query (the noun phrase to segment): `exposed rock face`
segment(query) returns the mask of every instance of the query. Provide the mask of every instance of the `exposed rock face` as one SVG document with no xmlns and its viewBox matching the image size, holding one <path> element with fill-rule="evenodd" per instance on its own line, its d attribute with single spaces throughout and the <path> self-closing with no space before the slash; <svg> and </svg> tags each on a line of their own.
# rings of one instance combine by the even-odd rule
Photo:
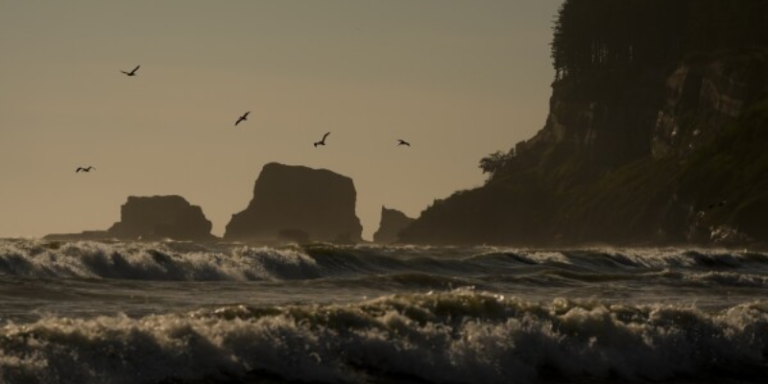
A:
<svg viewBox="0 0 768 384">
<path fill-rule="evenodd" d="M 732 62 L 726 58 L 706 60 L 681 64 L 666 80 L 665 87 L 664 103 L 658 111 L 652 134 L 652 153 L 655 158 L 674 156 L 685 157 L 712 140 L 720 130 L 736 122 L 748 106 L 752 105 L 763 93 L 768 72 L 765 67 L 766 62 L 757 58 L 741 58 L 740 62 Z"/>
<path fill-rule="evenodd" d="M 112 237 L 124 239 L 150 239 L 169 238 L 177 240 L 211 240 L 216 238 L 210 234 L 212 223 L 207 220 L 200 207 L 192 205 L 180 196 L 167 196 L 137 197 L 131 196 L 125 204 L 121 206 L 121 221 L 116 223 L 108 230 L 108 234 Z"/>
<path fill-rule="evenodd" d="M 226 228 L 225 239 L 233 240 L 274 241 L 285 236 L 287 229 L 292 233 L 307 233 L 310 241 L 328 241 L 361 242 L 362 226 L 355 212 L 356 192 L 352 179 L 324 169 L 319 170 L 301 166 L 292 166 L 275 163 L 271 163 L 264 166 L 255 184 L 253 198 L 245 210 L 234 215 Z"/>
<path fill-rule="evenodd" d="M 408 217 L 403 213 L 394 209 L 388 209 L 383 206 L 382 208 L 380 225 L 378 230 L 374 235 L 374 243 L 386 244 L 396 242 L 398 238 L 400 231 L 404 229 L 414 221 L 414 219 Z"/>
</svg>

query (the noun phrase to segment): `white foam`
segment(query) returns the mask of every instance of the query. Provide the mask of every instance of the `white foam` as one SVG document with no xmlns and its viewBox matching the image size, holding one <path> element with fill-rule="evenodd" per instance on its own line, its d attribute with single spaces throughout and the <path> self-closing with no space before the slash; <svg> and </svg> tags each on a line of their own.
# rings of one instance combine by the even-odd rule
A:
<svg viewBox="0 0 768 384">
<path fill-rule="evenodd" d="M 30 324 L 9 324 L 0 329 L 0 383 L 153 383 L 166 378 L 201 379 L 207 376 L 242 376 L 251 371 L 266 371 L 285 379 L 319 382 L 361 382 L 368 375 L 381 373 L 408 375 L 432 382 L 508 383 L 511 377 L 527 383 L 550 373 L 573 379 L 620 377 L 627 380 L 661 380 L 716 371 L 735 372 L 743 368 L 767 372 L 765 351 L 768 346 L 768 303 L 748 303 L 710 314 L 694 307 L 609 305 L 598 302 L 558 300 L 540 303 L 468 290 L 426 295 L 397 295 L 346 305 L 314 305 L 259 308 L 236 306 L 176 315 L 155 315 L 137 319 L 121 316 L 86 319 L 46 318 Z"/>
</svg>

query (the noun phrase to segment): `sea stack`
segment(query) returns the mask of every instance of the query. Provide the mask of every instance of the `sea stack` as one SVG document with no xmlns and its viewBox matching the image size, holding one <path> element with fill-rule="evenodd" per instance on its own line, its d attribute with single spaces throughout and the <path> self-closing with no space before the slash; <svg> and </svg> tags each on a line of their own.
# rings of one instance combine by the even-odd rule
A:
<svg viewBox="0 0 768 384">
<path fill-rule="evenodd" d="M 415 220 L 408 217 L 403 213 L 395 209 L 389 209 L 382 205 L 380 226 L 378 230 L 374 235 L 374 243 L 387 244 L 398 241 L 399 232 L 407 227 Z"/>
<path fill-rule="evenodd" d="M 356 200 L 356 191 L 352 179 L 325 169 L 314 169 L 302 166 L 293 166 L 276 163 L 270 163 L 264 166 L 255 184 L 253 198 L 246 209 L 234 215 L 226 228 L 225 239 L 230 240 L 262 241 L 267 242 L 279 241 L 287 233 L 306 233 L 302 240 L 344 243 L 361 242 L 362 226 L 355 212 Z"/>
<path fill-rule="evenodd" d="M 206 219 L 201 207 L 191 205 L 187 200 L 180 196 L 165 196 L 139 197 L 130 196 L 126 203 L 121 206 L 121 221 L 114 224 L 108 231 L 110 237 L 133 240 L 138 239 L 146 240 L 168 238 L 176 240 L 193 240 L 197 241 L 214 240 L 215 238 L 211 233 L 212 223 Z"/>
</svg>

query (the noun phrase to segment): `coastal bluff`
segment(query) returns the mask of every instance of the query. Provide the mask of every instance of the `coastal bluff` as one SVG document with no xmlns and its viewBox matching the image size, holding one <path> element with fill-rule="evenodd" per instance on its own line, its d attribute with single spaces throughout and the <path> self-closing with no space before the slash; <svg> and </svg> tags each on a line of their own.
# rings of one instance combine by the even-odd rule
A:
<svg viewBox="0 0 768 384">
<path fill-rule="evenodd" d="M 373 236 L 374 242 L 380 244 L 387 244 L 395 242 L 399 240 L 399 233 L 410 225 L 415 220 L 407 216 L 401 211 L 394 209 L 389 209 L 382 205 L 380 227 Z"/>
<path fill-rule="evenodd" d="M 531 247 L 611 245 L 616 246 L 676 246 L 748 247 L 768 245 L 768 111 L 768 36 L 765 25 L 768 20 L 768 2 L 718 1 L 704 7 L 698 0 L 596 1 L 565 0 L 560 8 L 551 45 L 555 75 L 545 126 L 532 137 L 480 160 L 480 168 L 489 175 L 484 185 L 437 199 L 421 213 L 420 217 L 400 233 L 400 241 L 413 244 L 467 245 L 484 244 Z"/>
<path fill-rule="evenodd" d="M 211 233 L 212 223 L 205 216 L 201 207 L 192 205 L 181 196 L 172 195 L 168 196 L 137 197 L 129 196 L 127 202 L 121 206 L 121 220 L 113 225 L 106 233 L 110 237 L 121 239 L 141 239 L 146 240 L 168 238 L 176 240 L 189 240 L 202 241 L 216 239 Z"/>
<path fill-rule="evenodd" d="M 277 163 L 269 163 L 264 166 L 255 183 L 253 197 L 246 209 L 233 215 L 226 227 L 224 238 L 228 240 L 264 241 L 268 242 L 277 241 L 287 232 L 304 233 L 307 241 L 321 241 L 343 243 L 354 243 L 361 242 L 362 226 L 355 212 L 356 202 L 356 191 L 352 179 L 325 169 L 314 169 L 302 166 L 294 166 Z"/>
</svg>

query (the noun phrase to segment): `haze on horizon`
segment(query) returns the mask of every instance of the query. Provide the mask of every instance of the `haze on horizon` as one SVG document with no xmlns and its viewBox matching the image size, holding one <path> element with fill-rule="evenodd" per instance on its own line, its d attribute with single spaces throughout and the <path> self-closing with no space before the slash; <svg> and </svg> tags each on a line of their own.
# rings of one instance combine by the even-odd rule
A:
<svg viewBox="0 0 768 384">
<path fill-rule="evenodd" d="M 484 183 L 478 164 L 480 158 L 531 137 L 545 122 L 554 72 L 549 58 L 552 21 L 561 1 L 492 1 L 474 2 L 441 0 L 377 2 L 342 0 L 315 2 L 285 1 L 137 1 L 119 3 L 85 0 L 72 2 L 6 2 L 0 5 L 0 45 L 2 49 L 0 102 L 0 237 L 31 236 L 107 228 L 119 219 L 119 208 L 129 196 L 180 195 L 201 208 L 214 225 L 213 234 L 221 235 L 232 214 L 241 211 L 251 199 L 254 180 L 265 163 L 274 162 L 328 169 L 353 178 L 358 195 L 357 210 L 368 240 L 377 228 L 382 204 L 415 217 L 435 199 Z M 327 146 L 315 149 L 312 144 L 330 130 Z M 233 128 L 234 121 L 246 111 L 252 111 L 248 120 Z M 118 71 L 128 71 L 141 64 L 137 77 L 127 77 Z M 93 173 L 74 173 L 79 166 L 95 166 Z M 411 142 L 412 148 L 397 147 L 397 138 Z"/>
</svg>

